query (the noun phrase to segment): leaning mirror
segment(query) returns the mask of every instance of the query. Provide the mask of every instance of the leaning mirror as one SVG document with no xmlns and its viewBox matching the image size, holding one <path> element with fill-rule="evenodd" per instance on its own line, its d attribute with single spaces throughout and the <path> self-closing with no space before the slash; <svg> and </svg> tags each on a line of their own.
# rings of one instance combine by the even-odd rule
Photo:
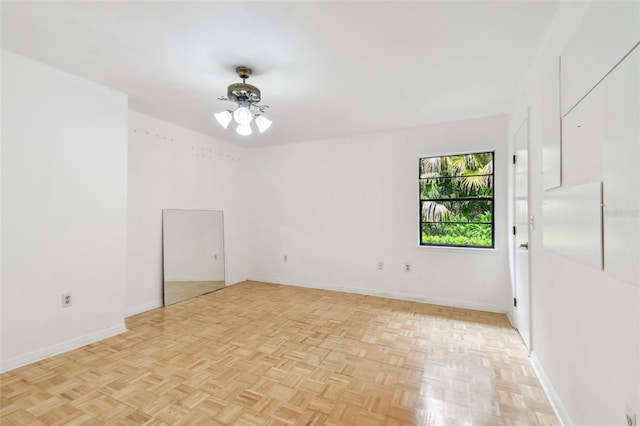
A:
<svg viewBox="0 0 640 426">
<path fill-rule="evenodd" d="M 223 211 L 189 210 L 163 210 L 163 264 L 164 286 L 164 307 L 190 298 L 223 288 L 225 283 L 223 228 Z"/>
</svg>

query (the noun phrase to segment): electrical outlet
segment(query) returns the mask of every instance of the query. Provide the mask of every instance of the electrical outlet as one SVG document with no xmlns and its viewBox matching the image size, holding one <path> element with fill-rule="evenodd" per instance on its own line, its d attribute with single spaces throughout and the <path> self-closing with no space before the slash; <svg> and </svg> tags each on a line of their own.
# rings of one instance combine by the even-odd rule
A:
<svg viewBox="0 0 640 426">
<path fill-rule="evenodd" d="M 287 262 L 288 260 L 288 256 L 285 254 L 283 257 L 284 262 Z"/>
<path fill-rule="evenodd" d="M 411 264 L 409 263 L 405 263 L 404 266 L 404 271 L 407 272 L 411 272 Z"/>
<path fill-rule="evenodd" d="M 626 405 L 626 426 L 637 426 L 636 417 L 636 415 L 633 409 L 628 405 Z"/>
<path fill-rule="evenodd" d="M 378 261 L 377 265 L 377 269 L 379 270 L 383 270 L 384 266 L 383 262 L 379 261 Z"/>
<path fill-rule="evenodd" d="M 72 293 L 63 293 L 62 296 L 62 307 L 64 308 L 73 306 L 72 305 Z"/>
</svg>

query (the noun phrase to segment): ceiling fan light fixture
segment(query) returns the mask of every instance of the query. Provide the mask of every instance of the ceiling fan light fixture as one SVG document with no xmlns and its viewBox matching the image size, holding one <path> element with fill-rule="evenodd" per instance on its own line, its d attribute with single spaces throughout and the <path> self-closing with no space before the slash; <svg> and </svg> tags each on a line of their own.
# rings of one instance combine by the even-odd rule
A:
<svg viewBox="0 0 640 426">
<path fill-rule="evenodd" d="M 255 118 L 255 122 L 260 132 L 261 133 L 265 132 L 271 125 L 272 121 L 268 119 L 263 115 L 257 115 Z"/>
<path fill-rule="evenodd" d="M 221 126 L 226 130 L 233 117 L 230 111 L 226 110 L 215 114 L 214 115 L 215 118 Z"/>
<path fill-rule="evenodd" d="M 242 80 L 242 83 L 234 83 L 228 86 L 226 97 L 222 96 L 218 100 L 225 100 L 237 103 L 237 109 L 224 111 L 213 115 L 223 128 L 227 129 L 232 119 L 237 124 L 236 133 L 245 136 L 252 134 L 251 123 L 255 119 L 256 125 L 260 133 L 264 132 L 271 126 L 272 121 L 261 115 L 269 105 L 258 105 L 261 99 L 261 95 L 260 90 L 256 87 L 246 83 L 246 79 L 252 74 L 252 70 L 248 67 L 238 66 L 235 71 Z M 259 114 L 253 112 L 252 107 L 259 111 Z"/>
<path fill-rule="evenodd" d="M 236 129 L 236 133 L 243 136 L 247 136 L 252 134 L 252 130 L 250 125 L 248 124 L 239 124 Z"/>
<path fill-rule="evenodd" d="M 233 118 L 238 125 L 246 125 L 250 124 L 253 119 L 253 113 L 248 109 L 250 108 L 243 106 L 239 106 L 233 113 Z"/>
</svg>

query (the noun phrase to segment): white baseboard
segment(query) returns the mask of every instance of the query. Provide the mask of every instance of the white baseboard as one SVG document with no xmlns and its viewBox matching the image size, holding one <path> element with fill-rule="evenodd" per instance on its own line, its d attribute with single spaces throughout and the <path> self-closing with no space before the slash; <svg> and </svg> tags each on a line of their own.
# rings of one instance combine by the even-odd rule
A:
<svg viewBox="0 0 640 426">
<path fill-rule="evenodd" d="M 564 406 L 559 396 L 553 387 L 549 378 L 545 372 L 540 362 L 534 352 L 532 351 L 530 355 L 529 360 L 540 382 L 542 387 L 546 394 L 558 418 L 563 426 L 575 426 Z"/>
<path fill-rule="evenodd" d="M 81 347 L 122 333 L 128 331 L 123 320 L 121 323 L 105 329 L 86 335 L 82 336 L 63 342 L 5 360 L 0 361 L 0 374 L 32 363 L 33 363 L 49 357 L 73 350 Z"/>
<path fill-rule="evenodd" d="M 507 313 L 508 309 L 506 306 L 502 306 L 463 300 L 437 297 L 431 297 L 412 293 L 392 292 L 381 290 L 357 288 L 356 287 L 329 285 L 321 283 L 300 281 L 293 282 L 289 280 L 281 280 L 277 278 L 259 279 L 250 278 L 250 280 L 284 285 L 288 285 L 342 292 L 359 294 L 425 303 L 444 306 L 453 307 L 498 313 L 502 314 Z"/>
<path fill-rule="evenodd" d="M 125 313 L 126 317 L 132 316 L 137 314 L 161 307 L 163 306 L 163 299 L 158 299 L 151 302 L 146 303 L 131 307 L 127 307 Z"/>
<path fill-rule="evenodd" d="M 248 278 L 244 278 L 238 279 L 239 278 L 235 278 L 233 279 L 227 279 L 225 283 L 225 286 L 229 286 L 237 284 L 248 280 Z"/>
</svg>

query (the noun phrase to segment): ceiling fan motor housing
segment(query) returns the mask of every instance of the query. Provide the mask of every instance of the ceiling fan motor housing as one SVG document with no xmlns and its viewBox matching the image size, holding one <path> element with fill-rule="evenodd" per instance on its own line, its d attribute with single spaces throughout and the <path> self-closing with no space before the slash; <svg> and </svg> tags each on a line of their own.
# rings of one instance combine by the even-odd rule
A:
<svg viewBox="0 0 640 426">
<path fill-rule="evenodd" d="M 261 94 L 259 89 L 255 86 L 244 83 L 235 83 L 228 86 L 227 97 L 230 101 L 241 103 L 245 102 L 252 103 L 256 103 L 260 102 L 261 98 Z"/>
<path fill-rule="evenodd" d="M 252 104 L 260 102 L 261 98 L 260 90 L 256 87 L 245 82 L 252 74 L 252 69 L 245 66 L 236 66 L 236 72 L 243 81 L 242 83 L 235 83 L 228 86 L 227 97 L 229 100 L 243 104 L 247 103 Z"/>
</svg>

